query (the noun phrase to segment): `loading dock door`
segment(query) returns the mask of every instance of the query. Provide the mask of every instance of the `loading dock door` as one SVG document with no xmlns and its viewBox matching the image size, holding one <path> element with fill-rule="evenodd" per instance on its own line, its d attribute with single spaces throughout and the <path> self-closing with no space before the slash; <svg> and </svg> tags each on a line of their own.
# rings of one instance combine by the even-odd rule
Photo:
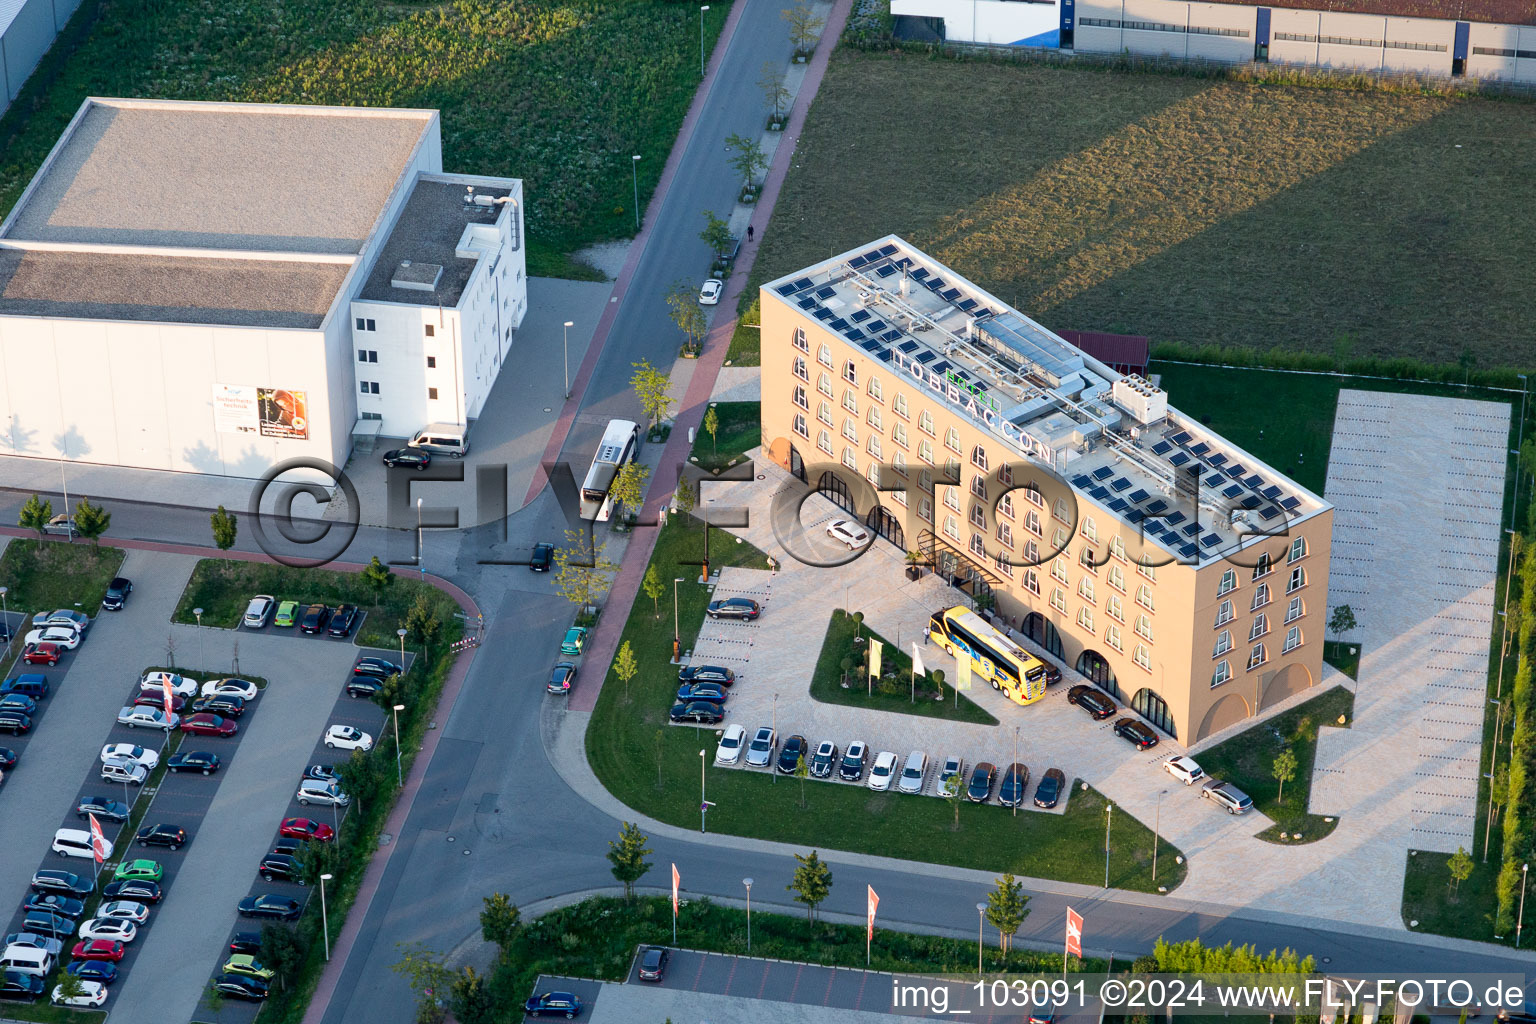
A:
<svg viewBox="0 0 1536 1024">
<path fill-rule="evenodd" d="M 1256 9 L 1254 61 L 1259 62 L 1269 62 L 1270 29 L 1271 12 L 1269 8 L 1261 7 Z"/>
</svg>

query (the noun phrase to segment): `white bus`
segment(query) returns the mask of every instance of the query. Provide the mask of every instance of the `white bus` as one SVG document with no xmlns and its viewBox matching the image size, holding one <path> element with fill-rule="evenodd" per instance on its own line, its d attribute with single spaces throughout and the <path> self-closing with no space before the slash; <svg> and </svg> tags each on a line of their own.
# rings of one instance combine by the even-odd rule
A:
<svg viewBox="0 0 1536 1024">
<path fill-rule="evenodd" d="M 640 434 L 640 427 L 635 422 L 615 419 L 608 424 L 591 466 L 582 485 L 580 513 L 582 518 L 591 521 L 608 521 L 612 511 L 611 488 L 620 468 L 635 459 L 638 453 Z"/>
</svg>

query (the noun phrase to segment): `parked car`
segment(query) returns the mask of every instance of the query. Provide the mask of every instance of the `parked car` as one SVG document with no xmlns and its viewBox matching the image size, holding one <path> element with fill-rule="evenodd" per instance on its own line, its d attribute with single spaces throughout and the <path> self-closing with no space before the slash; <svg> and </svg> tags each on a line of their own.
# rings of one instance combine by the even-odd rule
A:
<svg viewBox="0 0 1536 1024">
<path fill-rule="evenodd" d="M 638 979 L 642 981 L 652 981 L 659 982 L 663 979 L 666 966 L 669 959 L 669 950 L 659 947 L 648 947 L 643 951 L 637 973 Z"/>
<path fill-rule="evenodd" d="M 992 787 L 997 774 L 996 766 L 987 762 L 978 762 L 972 769 L 970 780 L 966 789 L 966 799 L 971 802 L 984 803 L 990 799 L 992 794 Z"/>
<path fill-rule="evenodd" d="M 233 974 L 220 974 L 214 979 L 213 986 L 223 997 L 255 1001 L 264 1000 L 268 994 L 268 985 L 260 979 Z"/>
<path fill-rule="evenodd" d="M 1043 773 L 1035 791 L 1033 802 L 1036 807 L 1048 809 L 1055 807 L 1066 786 L 1064 773 L 1060 769 L 1050 768 Z"/>
<path fill-rule="evenodd" d="M 678 678 L 680 683 L 714 683 L 727 688 L 731 687 L 734 683 L 736 678 L 734 671 L 728 667 L 713 665 L 695 665 L 682 668 L 679 672 Z"/>
<path fill-rule="evenodd" d="M 230 719 L 214 714 L 204 712 L 190 715 L 183 719 L 180 724 L 181 731 L 188 734 L 205 736 L 228 737 L 235 735 L 238 730 L 237 723 Z"/>
<path fill-rule="evenodd" d="M 1159 738 L 1156 732 L 1150 727 L 1133 718 L 1124 717 L 1117 720 L 1114 725 L 1114 733 L 1132 743 L 1140 750 L 1150 749 L 1158 744 Z"/>
<path fill-rule="evenodd" d="M 129 728 L 143 727 L 160 729 L 166 731 L 177 727 L 181 720 L 180 716 L 173 713 L 168 719 L 163 708 L 150 706 L 135 705 L 120 709 L 116 722 Z"/>
<path fill-rule="evenodd" d="M 23 695 L 35 700 L 40 700 L 47 697 L 51 689 L 46 676 L 40 673 L 25 673 L 4 681 L 0 686 L 0 695 L 15 694 Z"/>
<path fill-rule="evenodd" d="M 18 755 L 14 750 L 4 747 L 0 747 L 0 770 L 9 770 L 13 768 L 17 765 L 19 759 Z"/>
<path fill-rule="evenodd" d="M 296 625 L 300 612 L 300 606 L 297 601 L 287 600 L 278 604 L 273 624 L 275 627 L 290 628 Z"/>
<path fill-rule="evenodd" d="M 701 305 L 709 306 L 718 304 L 723 290 L 723 283 L 721 279 L 711 278 L 705 281 L 700 290 L 698 300 Z"/>
<path fill-rule="evenodd" d="M 554 545 L 549 543 L 539 543 L 534 546 L 530 559 L 529 565 L 530 571 L 541 572 L 551 572 L 554 550 Z"/>
<path fill-rule="evenodd" d="M 955 790 L 964 786 L 965 767 L 963 758 L 955 755 L 946 757 L 940 770 L 935 774 L 934 785 L 934 795 L 942 797 L 949 797 Z"/>
<path fill-rule="evenodd" d="M 384 452 L 382 459 L 383 464 L 388 468 L 408 468 L 420 471 L 428 468 L 431 463 L 431 454 L 416 448 L 409 448 L 394 449 Z"/>
<path fill-rule="evenodd" d="M 29 715 L 34 714 L 37 707 L 36 701 L 32 698 L 19 693 L 0 694 L 0 711 L 11 711 Z"/>
<path fill-rule="evenodd" d="M 697 701 L 703 701 L 723 705 L 727 700 L 728 694 L 724 688 L 715 683 L 685 683 L 678 688 L 675 699 L 679 702 L 686 703 Z"/>
<path fill-rule="evenodd" d="M 1027 766 L 1015 761 L 1005 771 L 997 794 L 999 804 L 1006 807 L 1014 807 L 1022 804 L 1027 793 L 1030 775 Z"/>
<path fill-rule="evenodd" d="M 56 958 L 61 954 L 63 946 L 60 939 L 55 938 L 35 933 L 22 931 L 5 935 L 4 942 L 0 942 L 0 950 L 7 949 L 13 946 L 41 950 Z"/>
<path fill-rule="evenodd" d="M 1102 720 L 1116 713 L 1118 709 L 1112 699 L 1093 687 L 1086 684 L 1078 684 L 1068 690 L 1068 701 L 1085 709 L 1094 720 Z"/>
<path fill-rule="evenodd" d="M 400 666 L 386 659 L 375 657 L 365 657 L 358 660 L 353 669 L 354 676 L 360 676 L 382 678 L 400 674 L 402 670 Z"/>
<path fill-rule="evenodd" d="M 859 781 L 863 776 L 868 747 L 864 741 L 856 740 L 850 742 L 845 749 L 843 756 L 839 763 L 838 774 L 842 780 L 855 782 Z"/>
<path fill-rule="evenodd" d="M 118 977 L 118 968 L 116 964 L 105 961 L 82 960 L 84 961 L 71 961 L 65 969 L 69 973 L 74 975 L 84 981 L 95 981 L 110 986 Z"/>
<path fill-rule="evenodd" d="M 580 1014 L 583 1005 L 577 996 L 569 992 L 551 992 L 538 993 L 525 1001 L 525 1013 L 530 1016 L 537 1017 L 544 1015 L 552 1015 L 573 1018 Z"/>
<path fill-rule="evenodd" d="M 757 619 L 761 613 L 761 606 L 754 600 L 741 597 L 735 597 L 721 600 L 711 601 L 707 607 L 707 613 L 712 619 L 727 618 L 736 618 L 749 621 Z"/>
<path fill-rule="evenodd" d="M 256 954 L 260 952 L 261 936 L 256 932 L 236 932 L 229 943 L 229 950 L 233 953 L 247 953 Z"/>
<path fill-rule="evenodd" d="M 586 627 L 574 626 L 567 630 L 560 644 L 560 653 L 573 656 L 580 655 L 584 649 L 588 631 Z"/>
<path fill-rule="evenodd" d="M 824 740 L 817 747 L 811 758 L 808 768 L 810 776 L 817 778 L 829 778 L 836 764 L 838 756 L 838 748 L 831 740 Z"/>
<path fill-rule="evenodd" d="M 915 750 L 910 752 L 906 760 L 899 779 L 898 790 L 904 793 L 917 794 L 921 792 L 927 771 L 928 758 L 925 752 L 919 750 Z"/>
<path fill-rule="evenodd" d="M 107 989 L 100 981 L 82 979 L 78 983 L 76 994 L 65 996 L 63 985 L 56 985 L 52 991 L 51 1002 L 55 1005 L 79 1008 L 94 1008 L 103 1005 L 107 997 Z"/>
<path fill-rule="evenodd" d="M 51 643 L 25 645 L 23 652 L 23 661 L 28 664 L 56 665 L 62 657 L 63 648 Z"/>
<path fill-rule="evenodd" d="M 132 879 L 109 883 L 103 890 L 103 899 L 109 901 L 124 900 L 152 904 L 158 903 L 162 896 L 162 891 L 158 883 L 144 880 Z"/>
<path fill-rule="evenodd" d="M 104 763 L 114 760 L 126 761 L 140 766 L 150 771 L 159 764 L 159 753 L 134 744 L 124 743 L 110 743 L 103 746 L 99 759 Z"/>
<path fill-rule="evenodd" d="M 826 527 L 826 534 L 834 540 L 844 545 L 851 551 L 867 546 L 872 539 L 873 535 L 870 531 L 856 522 L 845 518 L 837 518 L 828 523 Z"/>
<path fill-rule="evenodd" d="M 724 720 L 724 711 L 720 705 L 703 701 L 698 701 L 686 704 L 674 704 L 669 711 L 669 720 L 674 723 L 707 724 L 716 724 Z"/>
<path fill-rule="evenodd" d="M 237 905 L 237 911 L 241 917 L 266 918 L 281 920 L 296 920 L 300 915 L 303 906 L 296 900 L 271 893 L 266 893 L 249 896 L 240 900 Z"/>
<path fill-rule="evenodd" d="M 91 880 L 69 871 L 54 869 L 40 869 L 32 876 L 30 887 L 34 892 L 55 893 L 63 893 L 78 897 L 85 897 L 94 892 L 95 886 Z"/>
<path fill-rule="evenodd" d="M 32 1002 L 42 995 L 46 988 L 46 983 L 43 976 L 15 970 L 4 970 L 0 975 L 0 999 L 22 1002 Z"/>
<path fill-rule="evenodd" d="M 135 707 L 164 708 L 166 702 L 166 698 L 163 692 L 145 691 L 139 691 L 134 696 L 132 702 Z M 181 714 L 186 705 L 186 698 L 172 695 L 170 699 L 171 710 L 173 714 Z"/>
<path fill-rule="evenodd" d="M 546 688 L 548 693 L 557 694 L 567 694 L 572 688 L 576 679 L 578 670 L 575 663 L 568 661 L 560 661 L 553 668 Z"/>
<path fill-rule="evenodd" d="M 352 726 L 340 724 L 334 724 L 327 728 L 324 741 L 326 746 L 330 748 L 367 751 L 371 749 L 374 741 L 370 735 Z"/>
<path fill-rule="evenodd" d="M 68 828 L 61 828 L 56 831 L 51 844 L 52 852 L 68 858 L 91 859 L 93 855 L 92 834 L 87 830 Z M 104 851 L 103 860 L 110 860 L 113 853 L 113 845 L 111 841 L 102 839 L 102 847 Z"/>
<path fill-rule="evenodd" d="M 250 600 L 242 618 L 242 625 L 247 628 L 258 629 L 265 627 L 272 616 L 275 606 L 275 599 L 270 595 L 258 595 Z"/>
<path fill-rule="evenodd" d="M 95 915 L 99 918 L 125 920 L 142 925 L 148 920 L 148 908 L 142 903 L 125 900 L 105 902 L 98 907 Z"/>
<path fill-rule="evenodd" d="M 338 638 L 345 638 L 349 636 L 361 617 L 357 606 L 350 604 L 341 604 L 332 614 L 326 630 L 328 636 Z"/>
<path fill-rule="evenodd" d="M 24 913 L 21 927 L 26 931 L 41 935 L 47 935 L 51 937 L 68 936 L 75 930 L 75 920 L 50 911 L 32 910 Z"/>
<path fill-rule="evenodd" d="M 206 713 L 235 718 L 242 717 L 246 707 L 244 699 L 234 694 L 213 694 L 197 698 L 189 709 L 193 714 Z"/>
<path fill-rule="evenodd" d="M 1202 798 L 1211 800 L 1228 811 L 1229 814 L 1238 815 L 1244 813 L 1253 806 L 1253 801 L 1249 796 L 1229 783 L 1222 782 L 1213 778 L 1206 782 L 1201 791 Z"/>
<path fill-rule="evenodd" d="M 1192 759 L 1186 756 L 1180 755 L 1171 758 L 1164 762 L 1164 769 L 1174 778 L 1188 786 L 1206 777 L 1202 768 Z"/>
<path fill-rule="evenodd" d="M 739 762 L 742 750 L 745 743 L 745 727 L 739 724 L 732 724 L 726 728 L 717 746 L 715 763 L 725 765 L 733 765 Z"/>
<path fill-rule="evenodd" d="M 291 854 L 272 852 L 264 856 L 258 866 L 258 873 L 268 883 L 281 880 L 302 883 L 302 864 L 298 858 Z"/>
<path fill-rule="evenodd" d="M 30 630 L 24 637 L 24 644 L 31 645 L 52 644 L 64 650 L 75 650 L 82 641 L 82 634 L 76 627 L 55 625 Z"/>
<path fill-rule="evenodd" d="M 797 769 L 800 762 L 805 759 L 809 752 L 808 744 L 804 736 L 796 734 L 788 737 L 782 742 L 776 762 L 776 768 L 779 773 L 786 774 L 793 774 Z"/>
<path fill-rule="evenodd" d="M 132 860 L 123 860 L 118 866 L 113 877 L 113 881 L 135 880 L 159 883 L 162 879 L 164 873 L 163 866 L 154 860 L 141 858 Z"/>
<path fill-rule="evenodd" d="M 899 759 L 896 753 L 889 751 L 883 751 L 876 755 L 870 770 L 867 782 L 869 789 L 877 791 L 889 791 L 899 769 Z"/>
<path fill-rule="evenodd" d="M 51 535 L 62 535 L 72 540 L 79 533 L 69 514 L 59 513 L 52 516 L 43 527 L 45 533 Z"/>
<path fill-rule="evenodd" d="M 299 629 L 306 634 L 313 634 L 321 632 L 329 623 L 331 616 L 331 610 L 326 604 L 316 603 L 306 607 L 299 621 Z"/>
<path fill-rule="evenodd" d="M 133 582 L 125 577 L 115 577 L 108 586 L 101 605 L 103 609 L 111 611 L 121 610 L 124 606 L 133 589 Z"/>
<path fill-rule="evenodd" d="M 758 729 L 748 747 L 746 759 L 746 765 L 754 767 L 766 767 L 771 762 L 777 742 L 776 732 L 771 728 L 765 726 Z"/>
<path fill-rule="evenodd" d="M 23 912 L 38 911 L 52 913 L 64 918 L 77 919 L 84 913 L 84 904 L 81 900 L 52 892 L 29 892 L 22 904 Z"/>
<path fill-rule="evenodd" d="M 251 954 L 231 954 L 223 965 L 222 971 L 227 974 L 235 974 L 258 979 L 264 981 L 269 981 L 274 977 L 276 972 L 272 969 L 265 966 Z"/>
<path fill-rule="evenodd" d="M 280 825 L 279 835 L 304 840 L 329 841 L 334 838 L 334 829 L 330 826 L 307 818 L 296 817 L 283 820 Z"/>
<path fill-rule="evenodd" d="M 153 671 L 145 673 L 140 682 L 140 690 L 145 692 L 162 693 L 168 684 L 173 695 L 190 699 L 196 697 L 199 691 L 199 683 L 195 680 L 174 673 L 162 671 Z"/>
<path fill-rule="evenodd" d="M 17 736 L 29 732 L 32 726 L 32 717 L 20 711 L 7 709 L 9 710 L 0 710 L 0 731 L 7 732 Z"/>
<path fill-rule="evenodd" d="M 100 939 L 81 940 L 74 946 L 71 955 L 76 960 L 103 960 L 115 963 L 121 961 L 125 953 L 125 945 L 120 941 Z"/>
<path fill-rule="evenodd" d="M 131 943 L 137 935 L 137 925 L 133 922 L 125 919 L 103 918 L 88 919 L 80 924 L 78 933 L 81 938 L 92 939 L 105 939 Z"/>
<path fill-rule="evenodd" d="M 323 782 L 319 780 L 302 780 L 295 799 L 302 805 L 318 804 L 345 807 L 350 804 L 350 798 L 340 790 L 335 782 Z"/>
<path fill-rule="evenodd" d="M 175 851 L 187 842 L 188 837 L 184 828 L 168 824 L 159 823 L 143 827 L 137 832 L 135 840 L 141 847 L 156 846 L 163 846 Z"/>
<path fill-rule="evenodd" d="M 379 678 L 364 676 L 353 676 L 348 682 L 346 689 L 347 695 L 353 699 L 371 699 L 383 690 L 384 680 Z"/>
<path fill-rule="evenodd" d="M 91 623 L 91 619 L 83 613 L 72 609 L 62 608 L 47 612 L 41 612 L 34 615 L 32 622 L 34 627 L 58 626 L 70 627 L 83 634 L 87 631 Z"/>
<path fill-rule="evenodd" d="M 324 781 L 340 781 L 340 776 L 333 764 L 314 764 L 308 766 L 305 770 L 302 777 L 306 779 L 312 779 Z"/>
<path fill-rule="evenodd" d="M 167 762 L 167 767 L 170 772 L 177 773 L 184 771 L 197 771 L 206 776 L 218 770 L 220 766 L 220 760 L 217 755 L 206 751 L 186 751 L 172 755 Z"/>
<path fill-rule="evenodd" d="M 142 765 L 123 759 L 114 758 L 103 762 L 99 777 L 104 781 L 137 785 L 141 785 L 147 780 L 148 772 Z"/>
<path fill-rule="evenodd" d="M 248 705 L 258 697 L 260 691 L 256 684 L 247 680 L 236 678 L 208 679 L 201 688 L 201 694 L 205 697 L 217 695 L 230 695 L 239 697 Z"/>
</svg>

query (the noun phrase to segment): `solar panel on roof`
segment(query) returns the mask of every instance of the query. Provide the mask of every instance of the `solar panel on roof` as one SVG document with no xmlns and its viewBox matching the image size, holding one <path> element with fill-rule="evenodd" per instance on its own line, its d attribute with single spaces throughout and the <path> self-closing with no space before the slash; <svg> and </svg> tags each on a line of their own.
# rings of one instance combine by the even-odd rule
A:
<svg viewBox="0 0 1536 1024">
<path fill-rule="evenodd" d="M 1210 451 L 1210 446 L 1204 442 L 1201 442 L 1191 446 L 1190 451 L 1197 456 L 1202 456 Z"/>
<path fill-rule="evenodd" d="M 1210 455 L 1207 461 L 1214 467 L 1220 467 L 1226 463 L 1227 459 L 1226 455 L 1218 452 Z"/>
<path fill-rule="evenodd" d="M 813 309 L 817 304 L 817 300 L 811 296 L 806 296 L 797 301 L 798 306 L 803 309 Z"/>
<path fill-rule="evenodd" d="M 1260 492 L 1263 496 L 1272 500 L 1278 497 L 1282 492 L 1282 488 L 1277 485 L 1271 485 Z"/>
<path fill-rule="evenodd" d="M 813 282 L 810 278 L 802 278 L 793 282 L 794 289 L 798 291 L 806 289 L 812 286 Z"/>
<path fill-rule="evenodd" d="M 1111 493 L 1105 488 L 1101 486 L 1094 486 L 1089 491 L 1090 496 L 1101 501 L 1108 499 Z"/>
<path fill-rule="evenodd" d="M 988 308 L 983 308 L 976 311 L 973 315 L 978 319 L 984 317 L 994 315 L 996 312 Z"/>
<path fill-rule="evenodd" d="M 1220 537 L 1214 534 L 1206 534 L 1201 540 L 1201 544 L 1208 548 L 1215 547 L 1220 544 Z"/>
<path fill-rule="evenodd" d="M 1091 482 L 1091 478 L 1086 474 L 1078 474 L 1072 478 L 1073 485 L 1080 488 L 1087 487 Z"/>
<path fill-rule="evenodd" d="M 1177 510 L 1164 518 L 1164 522 L 1170 527 L 1176 526 L 1187 518 L 1182 511 Z"/>
<path fill-rule="evenodd" d="M 908 340 L 900 345 L 899 347 L 902 352 L 909 354 L 917 349 L 919 346 L 917 342 L 912 340 Z"/>
<path fill-rule="evenodd" d="M 1134 524 L 1139 522 L 1146 517 L 1142 511 L 1132 508 L 1125 516 L 1128 522 Z"/>
<path fill-rule="evenodd" d="M 974 299 L 967 298 L 957 303 L 958 308 L 968 312 L 976 307 L 977 303 Z"/>
<path fill-rule="evenodd" d="M 1129 508 L 1128 503 L 1122 498 L 1116 497 L 1108 503 L 1108 507 L 1113 511 L 1119 513 Z"/>
<path fill-rule="evenodd" d="M 873 352 L 881 347 L 879 341 L 873 338 L 868 338 L 860 342 L 860 347 L 866 351 Z"/>
<path fill-rule="evenodd" d="M 1160 536 L 1162 532 L 1162 525 L 1159 519 L 1148 517 L 1143 526 L 1143 531 L 1147 534 L 1155 536 Z"/>
<path fill-rule="evenodd" d="M 851 259 L 847 265 L 852 269 L 860 269 L 869 261 L 863 256 L 858 256 Z"/>
<path fill-rule="evenodd" d="M 787 296 L 793 294 L 796 290 L 792 282 L 780 285 L 776 288 L 776 292 L 782 296 Z"/>
<path fill-rule="evenodd" d="M 885 362 L 891 362 L 893 357 L 890 348 L 881 348 L 879 355 L 880 359 Z"/>
<path fill-rule="evenodd" d="M 1298 507 L 1301 503 L 1299 498 L 1293 496 L 1284 498 L 1280 503 L 1280 506 L 1287 511 L 1293 510 Z"/>
<path fill-rule="evenodd" d="M 922 281 L 926 279 L 929 275 L 929 272 L 926 268 L 920 267 L 911 270 L 911 276 L 915 279 Z"/>
<path fill-rule="evenodd" d="M 883 341 L 890 343 L 896 342 L 901 336 L 898 330 L 893 329 L 885 332 L 881 335 Z"/>
<path fill-rule="evenodd" d="M 1151 495 L 1143 489 L 1139 488 L 1129 495 L 1129 500 L 1136 503 L 1140 503 L 1147 500 Z"/>
<path fill-rule="evenodd" d="M 1280 508 L 1274 505 L 1270 505 L 1261 510 L 1259 514 L 1264 521 L 1268 521 L 1280 515 L 1281 511 Z"/>
<path fill-rule="evenodd" d="M 1180 554 L 1186 558 L 1193 558 L 1197 553 L 1197 546 L 1193 543 L 1186 543 L 1179 548 Z"/>
<path fill-rule="evenodd" d="M 1201 533 L 1202 529 L 1198 522 L 1191 522 L 1183 527 L 1182 531 L 1185 536 L 1196 537 Z"/>
<path fill-rule="evenodd" d="M 926 364 L 936 358 L 935 354 L 931 352 L 924 352 L 916 357 L 916 361 L 922 364 Z"/>
<path fill-rule="evenodd" d="M 848 318 L 854 323 L 861 323 L 871 318 L 871 314 L 866 310 L 861 309 L 856 311 Z"/>
<path fill-rule="evenodd" d="M 856 327 L 851 327 L 844 331 L 845 336 L 851 341 L 856 342 L 865 337 L 864 332 Z"/>
<path fill-rule="evenodd" d="M 962 293 L 957 288 L 950 288 L 941 293 L 941 297 L 948 301 L 953 302 L 960 298 Z"/>
<path fill-rule="evenodd" d="M 883 278 L 889 277 L 897 272 L 897 268 L 889 264 L 886 264 L 877 269 L 876 273 L 878 277 Z"/>
<path fill-rule="evenodd" d="M 1147 506 L 1148 514 L 1159 515 L 1167 509 L 1167 502 L 1161 499 L 1158 499 Z"/>
<path fill-rule="evenodd" d="M 1102 481 L 1113 475 L 1114 471 L 1111 467 L 1103 466 L 1092 471 L 1093 479 Z"/>
<path fill-rule="evenodd" d="M 1221 492 L 1223 496 L 1230 499 L 1234 498 L 1243 493 L 1243 489 L 1240 485 L 1232 484 L 1227 487 Z"/>
<path fill-rule="evenodd" d="M 833 329 L 840 331 L 849 326 L 847 321 L 844 318 L 838 317 L 828 322 L 828 326 Z"/>
<path fill-rule="evenodd" d="M 877 261 L 882 257 L 882 252 L 877 249 L 862 254 L 862 258 L 868 263 L 873 263 Z"/>
<path fill-rule="evenodd" d="M 1257 488 L 1262 482 L 1261 477 L 1256 474 L 1253 474 L 1243 480 L 1243 483 L 1250 488 Z"/>
<path fill-rule="evenodd" d="M 1186 454 L 1182 452 L 1177 452 L 1169 458 L 1169 462 L 1176 467 L 1184 464 L 1190 461 L 1190 457 Z"/>
<path fill-rule="evenodd" d="M 834 297 L 835 295 L 835 289 L 830 286 L 824 286 L 816 290 L 815 294 L 819 297 L 824 299 Z"/>
<path fill-rule="evenodd" d="M 929 288 L 936 292 L 940 292 L 946 287 L 946 283 L 942 277 L 935 276 L 926 282 Z"/>
<path fill-rule="evenodd" d="M 1228 476 L 1234 479 L 1239 479 L 1247 473 L 1246 467 L 1240 464 L 1235 464 L 1224 469 Z"/>
<path fill-rule="evenodd" d="M 1261 504 L 1261 500 L 1256 496 L 1251 494 L 1244 497 L 1240 503 L 1241 507 L 1245 509 L 1252 509 L 1256 508 Z"/>
<path fill-rule="evenodd" d="M 882 256 L 890 256 L 897 252 L 898 248 L 896 244 L 892 243 L 888 243 L 879 248 L 878 253 Z"/>
<path fill-rule="evenodd" d="M 941 362 L 930 368 L 931 372 L 938 373 L 943 373 L 951 368 L 951 364 L 946 361 L 941 361 Z"/>
<path fill-rule="evenodd" d="M 1129 479 L 1122 477 L 1117 477 L 1111 484 L 1112 489 L 1118 492 L 1123 492 L 1131 486 Z"/>
<path fill-rule="evenodd" d="M 905 268 L 913 266 L 913 260 L 909 257 L 904 257 L 894 262 L 898 267 Z"/>
<path fill-rule="evenodd" d="M 885 321 L 876 318 L 866 325 L 866 329 L 872 333 L 877 333 L 883 331 L 886 326 Z"/>
<path fill-rule="evenodd" d="M 1172 449 L 1172 445 L 1165 441 L 1160 441 L 1152 447 L 1153 453 L 1160 456 L 1165 455 Z"/>
<path fill-rule="evenodd" d="M 1173 443 L 1182 445 L 1189 441 L 1192 436 L 1186 431 L 1180 431 L 1168 438 Z"/>
<path fill-rule="evenodd" d="M 814 310 L 812 314 L 817 320 L 826 321 L 830 319 L 834 316 L 832 311 L 822 307 Z"/>
</svg>

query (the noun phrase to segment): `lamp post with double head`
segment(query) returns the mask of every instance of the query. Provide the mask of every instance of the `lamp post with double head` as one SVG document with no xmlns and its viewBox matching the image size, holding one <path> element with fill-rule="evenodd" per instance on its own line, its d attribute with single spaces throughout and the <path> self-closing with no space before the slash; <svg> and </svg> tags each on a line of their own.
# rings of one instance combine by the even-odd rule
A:
<svg viewBox="0 0 1536 1024">
<path fill-rule="evenodd" d="M 397 628 L 396 633 L 399 640 L 400 650 L 400 669 L 403 675 L 405 669 L 405 660 L 404 641 L 408 631 L 404 628 Z"/>
<path fill-rule="evenodd" d="M 563 358 L 564 366 L 565 398 L 569 399 L 571 394 L 569 371 L 568 344 L 568 329 L 574 325 L 574 321 L 565 321 L 563 324 Z"/>
<path fill-rule="evenodd" d="M 983 971 L 983 963 L 982 958 L 983 954 L 984 942 L 983 928 L 984 926 L 984 915 L 987 908 L 987 903 L 979 902 L 975 905 L 978 912 L 978 976 L 982 975 Z"/>
<path fill-rule="evenodd" d="M 700 58 L 701 78 L 705 76 L 706 70 L 704 47 L 704 13 L 710 10 L 709 4 L 700 6 Z"/>
<path fill-rule="evenodd" d="M 405 705 L 401 704 L 393 704 L 394 720 L 394 734 L 397 757 L 397 786 L 403 787 L 403 778 L 402 759 L 400 745 L 398 722 L 398 712 L 405 709 Z"/>
<path fill-rule="evenodd" d="M 747 896 L 747 951 L 750 956 L 751 949 L 751 891 L 754 881 L 751 877 L 743 878 L 743 883 L 745 887 Z"/>
<path fill-rule="evenodd" d="M 203 636 L 201 632 L 201 616 L 204 610 L 200 607 L 192 609 L 199 629 L 199 665 L 200 667 L 206 664 L 204 659 Z"/>
<path fill-rule="evenodd" d="M 326 903 L 325 882 L 332 879 L 333 875 L 329 873 L 324 873 L 319 876 L 321 892 L 322 920 L 322 929 L 324 937 L 325 960 L 328 962 L 330 958 L 328 921 L 328 915 Z"/>
</svg>

